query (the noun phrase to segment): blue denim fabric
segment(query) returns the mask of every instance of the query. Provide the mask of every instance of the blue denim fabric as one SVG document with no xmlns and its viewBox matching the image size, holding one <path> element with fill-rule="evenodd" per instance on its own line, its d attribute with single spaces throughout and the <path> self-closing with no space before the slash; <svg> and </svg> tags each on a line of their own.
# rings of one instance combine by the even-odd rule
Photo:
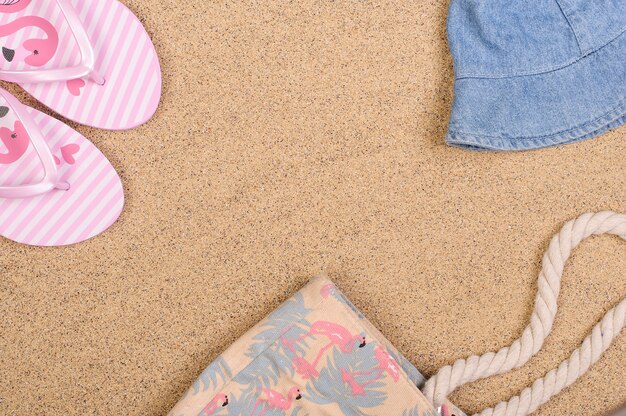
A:
<svg viewBox="0 0 626 416">
<path fill-rule="evenodd" d="M 449 144 L 467 149 L 504 151 L 532 149 L 570 143 L 592 137 L 626 122 L 626 0 L 452 0 L 448 22 L 449 43 L 455 66 L 455 95 L 447 140 Z"/>
</svg>

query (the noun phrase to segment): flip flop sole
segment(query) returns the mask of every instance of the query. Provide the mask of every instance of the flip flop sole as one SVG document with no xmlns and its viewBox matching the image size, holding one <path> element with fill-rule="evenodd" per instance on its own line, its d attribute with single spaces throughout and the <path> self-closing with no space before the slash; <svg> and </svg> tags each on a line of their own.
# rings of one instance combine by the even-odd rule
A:
<svg viewBox="0 0 626 416">
<path fill-rule="evenodd" d="M 140 21 L 129 9 L 117 0 L 71 0 L 93 45 L 96 58 L 96 70 L 107 80 L 103 87 L 87 80 L 72 80 L 65 82 L 22 84 L 23 88 L 38 100 L 62 116 L 78 123 L 110 130 L 123 130 L 136 127 L 148 121 L 154 114 L 160 102 L 162 80 L 158 56 L 150 38 Z M 81 59 L 81 55 L 68 24 L 56 2 L 35 0 L 19 13 L 0 13 L 0 27 L 7 27 L 6 32 L 17 31 L 4 38 L 0 38 L 0 45 L 11 58 L 0 62 L 0 68 L 14 70 L 52 68 L 60 68 L 77 65 Z M 35 68 L 32 63 L 34 49 L 39 44 L 39 58 L 47 51 L 53 56 L 46 62 L 38 62 Z M 35 21 L 30 24 L 27 19 L 33 16 L 41 18 L 53 25 L 56 34 L 46 33 L 44 25 Z M 43 42 L 37 40 L 55 38 L 59 38 L 55 49 L 54 41 Z"/>
<path fill-rule="evenodd" d="M 124 206 L 124 197 L 123 186 L 117 173 L 105 156 L 87 139 L 63 123 L 34 109 L 27 108 L 44 134 L 45 139 L 55 158 L 58 166 L 59 179 L 70 184 L 70 189 L 66 191 L 55 190 L 43 195 L 21 199 L 0 199 L 0 235 L 17 242 L 35 246 L 65 246 L 85 241 L 105 231 L 117 220 Z M 0 155 L 11 155 L 13 151 L 23 155 L 10 164 L 0 164 L 0 183 L 4 186 L 13 186 L 39 182 L 44 173 L 38 157 L 31 144 L 25 152 L 17 146 L 13 150 L 5 145 L 16 146 L 7 140 L 4 144 L 0 144 Z M 12 128 L 15 118 L 12 113 L 0 120 L 0 124 L 8 129 Z"/>
</svg>

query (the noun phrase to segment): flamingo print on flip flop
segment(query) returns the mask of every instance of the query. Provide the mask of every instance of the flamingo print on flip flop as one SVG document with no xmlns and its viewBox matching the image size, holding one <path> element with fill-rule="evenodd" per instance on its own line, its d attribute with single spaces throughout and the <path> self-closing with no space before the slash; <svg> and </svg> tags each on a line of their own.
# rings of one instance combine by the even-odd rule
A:
<svg viewBox="0 0 626 416">
<path fill-rule="evenodd" d="M 347 353 L 353 352 L 355 344 L 359 343 L 357 347 L 362 348 L 366 346 L 366 341 L 364 336 L 360 335 L 352 335 L 348 329 L 340 325 L 325 321 L 317 321 L 312 324 L 308 332 L 301 336 L 295 339 L 290 341 L 284 337 L 280 338 L 282 342 L 292 353 L 296 354 L 296 358 L 292 361 L 295 371 L 305 379 L 312 378 L 316 378 L 320 375 L 316 369 L 319 362 L 325 353 L 334 346 L 338 347 L 342 352 Z M 317 337 L 320 336 L 328 337 L 329 343 L 320 349 L 314 361 L 310 363 L 302 357 L 298 357 L 294 344 L 303 340 L 308 337 Z"/>
<path fill-rule="evenodd" d="M 8 151 L 5 153 L 0 153 L 0 164 L 12 164 L 21 158 L 26 152 L 30 144 L 30 138 L 22 123 L 16 120 L 13 131 L 6 127 L 0 128 L 0 140 Z M 60 148 L 61 158 L 53 156 L 57 166 L 62 164 L 61 159 L 71 166 L 76 163 L 75 155 L 81 150 L 79 144 L 68 144 Z M 0 110 L 6 107 L 0 107 Z"/>
<path fill-rule="evenodd" d="M 76 162 L 74 155 L 80 151 L 80 146 L 76 144 L 71 144 L 64 146 L 60 149 L 62 158 L 66 163 L 73 166 Z M 61 160 L 57 156 L 53 156 L 57 165 L 61 165 Z"/>
<path fill-rule="evenodd" d="M 353 395 L 357 396 L 365 394 L 365 387 L 381 379 L 386 373 L 391 376 L 395 383 L 399 380 L 401 371 L 398 364 L 382 346 L 377 346 L 374 352 L 378 365 L 370 371 L 362 372 L 348 372 L 344 369 L 342 369 L 342 380 L 346 383 L 350 385 Z M 375 374 L 375 377 L 368 381 L 363 383 L 356 382 L 356 377 L 363 376 L 370 376 Z"/>
<path fill-rule="evenodd" d="M 200 416 L 206 416 L 213 415 L 219 407 L 220 408 L 225 407 L 229 404 L 229 400 L 227 395 L 220 393 L 213 398 L 203 409 L 200 414 Z"/>
<path fill-rule="evenodd" d="M 57 30 L 47 21 L 41 18 L 35 17 L 23 18 L 4 26 L 0 26 L 0 37 L 6 37 L 20 30 L 25 27 L 31 26 L 38 27 L 46 32 L 48 39 L 36 39 L 28 40 L 23 44 L 24 48 L 31 51 L 33 55 L 25 57 L 25 62 L 34 66 L 41 66 L 50 61 L 55 54 L 58 47 L 59 38 Z M 23 10 L 29 5 L 31 0 L 5 0 L 5 3 L 0 3 L 0 12 L 8 13 L 12 13 Z M 84 80 L 80 78 L 66 81 L 66 86 L 71 95 L 78 97 L 81 93 L 86 84 Z M 11 62 L 15 59 L 16 51 L 6 47 L 2 47 L 2 54 L 7 61 Z M 1 30 L 6 27 L 5 31 Z"/>
<path fill-rule="evenodd" d="M 0 38 L 8 37 L 23 29 L 31 27 L 35 27 L 44 31 L 47 37 L 44 39 L 29 39 L 23 42 L 22 47 L 30 53 L 25 56 L 24 61 L 31 66 L 39 67 L 44 65 L 50 61 L 56 53 L 59 42 L 58 32 L 52 24 L 43 18 L 35 16 L 21 17 L 10 23 L 0 26 Z M 4 47 L 2 49 L 3 55 L 7 61 L 12 62 L 16 55 L 16 50 Z"/>
<path fill-rule="evenodd" d="M 5 127 L 0 128 L 0 139 L 8 151 L 7 153 L 0 153 L 0 164 L 12 164 L 21 158 L 29 147 L 30 139 L 23 125 L 20 121 L 16 121 L 14 125 L 14 129 L 13 131 Z"/>
<path fill-rule="evenodd" d="M 252 414 L 256 414 L 257 408 L 261 405 L 266 404 L 259 416 L 263 416 L 268 410 L 281 410 L 286 411 L 290 409 L 293 403 L 293 400 L 299 400 L 303 398 L 298 387 L 292 387 L 288 393 L 287 397 L 274 390 L 268 389 L 259 389 L 266 397 L 257 399 L 255 406 L 253 410 Z"/>
<path fill-rule="evenodd" d="M 7 13 L 15 13 L 25 9 L 30 4 L 31 0 L 0 0 L 0 12 Z"/>
<path fill-rule="evenodd" d="M 79 78 L 80 79 L 75 79 L 67 81 L 66 84 L 68 90 L 72 95 L 77 97 L 80 96 L 82 88 L 84 88 L 86 84 L 84 80 Z"/>
</svg>

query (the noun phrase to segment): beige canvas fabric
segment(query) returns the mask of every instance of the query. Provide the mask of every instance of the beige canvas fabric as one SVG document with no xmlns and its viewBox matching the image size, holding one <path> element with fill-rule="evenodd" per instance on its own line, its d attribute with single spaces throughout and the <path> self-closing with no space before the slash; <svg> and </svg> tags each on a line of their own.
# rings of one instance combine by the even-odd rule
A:
<svg viewBox="0 0 626 416">
<path fill-rule="evenodd" d="M 342 294 L 325 275 L 315 278 L 305 287 L 242 337 L 208 367 L 169 414 L 173 416 L 244 415 L 248 416 L 271 415 L 303 416 L 308 415 L 361 415 L 436 416 L 440 410 L 430 405 L 418 388 L 425 382 L 424 378 Z M 449 403 L 443 409 L 443 414 L 461 416 L 464 414 Z"/>
</svg>

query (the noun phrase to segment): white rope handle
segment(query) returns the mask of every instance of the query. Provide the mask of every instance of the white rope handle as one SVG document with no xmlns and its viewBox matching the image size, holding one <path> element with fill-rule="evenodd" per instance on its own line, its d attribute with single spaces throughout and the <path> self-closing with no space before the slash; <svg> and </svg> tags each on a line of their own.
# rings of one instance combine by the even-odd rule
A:
<svg viewBox="0 0 626 416">
<path fill-rule="evenodd" d="M 566 223 L 561 232 L 553 237 L 543 258 L 542 269 L 538 278 L 538 291 L 530 323 L 525 329 L 522 336 L 511 345 L 498 351 L 458 360 L 451 366 L 442 367 L 426 384 L 423 391 L 427 399 L 437 408 L 445 402 L 448 395 L 462 385 L 521 367 L 542 348 L 545 339 L 551 330 L 558 307 L 557 303 L 564 266 L 572 251 L 588 236 L 602 234 L 612 234 L 626 240 L 626 215 L 611 212 L 585 213 L 577 219 Z M 508 401 L 499 403 L 495 408 L 486 409 L 474 416 L 525 416 L 533 412 L 584 374 L 598 359 L 624 327 L 626 318 L 626 299 L 623 299 L 618 305 L 609 311 L 577 350 L 570 357 L 522 392 Z"/>
</svg>

